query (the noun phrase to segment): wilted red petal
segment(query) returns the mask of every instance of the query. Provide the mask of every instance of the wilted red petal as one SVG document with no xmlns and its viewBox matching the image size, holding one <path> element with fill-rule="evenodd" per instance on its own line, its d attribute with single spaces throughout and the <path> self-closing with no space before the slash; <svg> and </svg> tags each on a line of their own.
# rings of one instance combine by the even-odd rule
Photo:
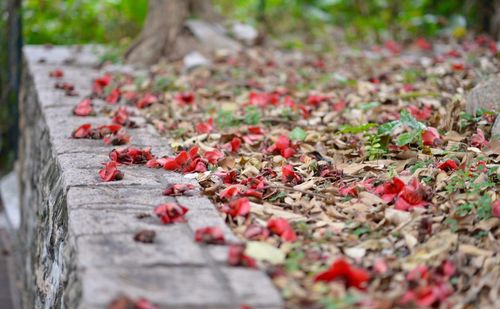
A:
<svg viewBox="0 0 500 309">
<path fill-rule="evenodd" d="M 479 127 L 476 134 L 472 135 L 470 143 L 471 146 L 476 147 L 480 149 L 484 147 L 489 145 L 489 143 L 485 138 L 484 133 Z"/>
<path fill-rule="evenodd" d="M 431 146 L 436 146 L 440 144 L 441 143 L 440 136 L 440 135 L 436 128 L 432 127 L 428 127 L 427 129 L 422 132 L 422 138 L 424 145 Z"/>
<path fill-rule="evenodd" d="M 357 197 L 359 193 L 358 191 L 357 184 L 353 184 L 355 185 L 348 186 L 344 186 L 339 189 L 339 193 L 341 196 L 348 197 L 348 196 L 353 197 Z"/>
<path fill-rule="evenodd" d="M 89 138 L 92 130 L 92 126 L 89 124 L 83 124 L 75 130 L 73 131 L 72 136 L 74 138 L 78 138 L 76 139 L 83 138 Z"/>
<path fill-rule="evenodd" d="M 349 264 L 345 259 L 340 258 L 333 262 L 329 269 L 323 272 L 316 275 L 314 279 L 316 281 L 324 281 L 328 282 L 332 281 L 336 279 L 343 279 L 346 286 L 349 287 L 355 287 L 359 289 L 364 289 L 366 284 L 369 279 L 369 275 L 367 271 L 363 269 L 355 267 Z"/>
<path fill-rule="evenodd" d="M 401 45 L 398 43 L 392 40 L 389 40 L 384 43 L 384 47 L 388 50 L 393 54 L 400 54 L 402 49 Z"/>
<path fill-rule="evenodd" d="M 250 203 L 247 197 L 244 197 L 231 201 L 226 209 L 223 209 L 224 213 L 225 212 L 232 217 L 242 216 L 244 217 L 248 215 L 250 211 Z"/>
<path fill-rule="evenodd" d="M 375 189 L 375 193 L 379 195 L 385 202 L 389 202 L 391 201 L 404 189 L 405 185 L 403 181 L 397 177 L 393 177 L 390 181 L 386 182 Z"/>
<path fill-rule="evenodd" d="M 194 185 L 190 184 L 172 184 L 174 185 L 170 185 L 164 190 L 163 195 L 170 196 L 176 196 L 183 195 L 190 191 L 194 190 Z"/>
<path fill-rule="evenodd" d="M 252 268 L 255 268 L 257 264 L 256 263 L 254 259 L 246 255 L 245 256 L 244 250 L 245 252 L 245 246 L 241 245 L 231 245 L 229 246 L 228 255 L 228 264 L 232 266 L 244 266 Z"/>
<path fill-rule="evenodd" d="M 129 135 L 124 132 L 119 132 L 105 137 L 103 140 L 103 142 L 107 145 L 114 145 L 116 146 L 128 144 L 131 138 Z"/>
<path fill-rule="evenodd" d="M 222 231 L 219 227 L 203 227 L 205 228 L 200 228 L 196 230 L 195 235 L 195 241 L 200 243 L 211 244 L 224 244 L 225 242 L 224 235 Z"/>
<path fill-rule="evenodd" d="M 443 162 L 438 165 L 438 168 L 445 171 L 452 171 L 457 169 L 458 167 L 457 163 L 453 160 L 451 159 L 449 159 Z"/>
<path fill-rule="evenodd" d="M 164 158 L 163 163 L 163 165 L 164 169 L 169 170 L 176 170 L 180 168 L 181 166 L 177 161 L 175 158 Z"/>
<path fill-rule="evenodd" d="M 241 139 L 235 137 L 231 140 L 230 144 L 231 148 L 231 152 L 236 152 L 240 149 L 241 145 Z"/>
<path fill-rule="evenodd" d="M 296 241 L 297 238 L 295 232 L 286 219 L 282 218 L 273 218 L 268 221 L 268 222 L 267 226 L 269 230 L 275 234 L 279 235 L 283 241 L 287 241 L 292 242 Z"/>
<path fill-rule="evenodd" d="M 296 183 L 301 181 L 301 177 L 297 174 L 296 174 L 292 165 L 286 165 L 282 167 L 282 181 L 286 183 L 289 182 Z"/>
<path fill-rule="evenodd" d="M 154 210 L 155 215 L 161 219 L 164 224 L 168 224 L 182 222 L 186 222 L 184 216 L 188 211 L 188 209 L 176 203 L 167 203 L 156 206 Z"/>
<path fill-rule="evenodd" d="M 259 224 L 252 224 L 247 227 L 247 228 L 244 233 L 244 237 L 247 239 L 252 240 L 264 240 L 268 238 L 270 233 L 268 229 L 265 227 Z"/>
<path fill-rule="evenodd" d="M 64 72 L 60 69 L 56 69 L 54 70 L 49 72 L 49 76 L 53 78 L 62 78 L 64 76 Z"/>
<path fill-rule="evenodd" d="M 193 93 L 191 92 L 182 92 L 184 93 L 180 93 L 175 96 L 176 99 L 180 105 L 193 105 L 195 101 L 195 97 Z"/>
<path fill-rule="evenodd" d="M 283 150 L 289 147 L 290 145 L 290 140 L 287 136 L 283 135 L 281 135 L 278 139 L 275 144 L 277 150 Z"/>
<path fill-rule="evenodd" d="M 195 129 L 198 134 L 206 134 L 212 132 L 214 128 L 213 121 L 213 120 L 211 117 L 207 122 L 203 122 L 199 123 L 195 126 Z"/>
<path fill-rule="evenodd" d="M 224 154 L 219 150 L 216 149 L 212 151 L 206 151 L 205 153 L 205 157 L 209 163 L 214 164 L 215 164 L 220 160 L 224 158 Z"/>
<path fill-rule="evenodd" d="M 429 119 L 432 114 L 432 108 L 427 105 L 425 105 L 421 108 L 414 105 L 408 106 L 408 110 L 413 116 L 416 120 L 420 121 L 424 121 Z"/>
<path fill-rule="evenodd" d="M 150 302 L 150 301 L 144 298 L 139 298 L 135 304 L 135 308 L 133 309 L 159 309 L 159 307 L 158 307 Z"/>
<path fill-rule="evenodd" d="M 104 88 L 109 85 L 112 79 L 112 76 L 108 74 L 106 74 L 94 80 L 92 88 L 93 93 L 97 94 L 98 96 L 102 96 Z"/>
<path fill-rule="evenodd" d="M 178 165 L 182 165 L 187 163 L 187 162 L 190 158 L 189 154 L 185 151 L 181 151 L 176 157 L 175 160 Z"/>
<path fill-rule="evenodd" d="M 241 193 L 238 187 L 236 186 L 230 186 L 219 193 L 219 197 L 222 199 L 226 199 L 229 200 L 234 197 L 240 194 Z"/>
<path fill-rule="evenodd" d="M 104 167 L 104 168 L 99 171 L 99 174 L 102 180 L 106 182 L 119 180 L 123 179 L 124 176 L 122 172 L 117 169 L 117 163 L 113 161 L 109 161 L 111 162 L 106 163 Z"/>
<path fill-rule="evenodd" d="M 432 46 L 425 38 L 418 38 L 415 42 L 418 47 L 423 50 L 429 50 L 433 47 Z"/>
<path fill-rule="evenodd" d="M 495 217 L 500 218 L 500 200 L 497 199 L 497 200 L 493 202 L 491 207 L 492 209 L 492 215 Z"/>
<path fill-rule="evenodd" d="M 82 116 L 82 117 L 91 115 L 95 114 L 94 110 L 93 109 L 93 104 L 91 99 L 85 98 L 87 99 L 83 99 L 79 104 L 77 104 L 73 110 L 73 114 L 77 116 Z"/>
<path fill-rule="evenodd" d="M 155 96 L 150 93 L 146 93 L 140 100 L 138 100 L 136 104 L 137 108 L 142 109 L 151 105 L 154 103 L 158 100 L 156 96 Z"/>
<path fill-rule="evenodd" d="M 429 203 L 425 201 L 426 196 L 425 189 L 420 183 L 417 178 L 413 178 L 408 185 L 406 185 L 396 198 L 395 209 L 408 211 L 416 207 L 426 207 Z"/>
<path fill-rule="evenodd" d="M 328 97 L 323 95 L 320 95 L 312 94 L 308 96 L 307 100 L 307 104 L 312 106 L 317 107 L 319 104 L 328 99 Z"/>
</svg>

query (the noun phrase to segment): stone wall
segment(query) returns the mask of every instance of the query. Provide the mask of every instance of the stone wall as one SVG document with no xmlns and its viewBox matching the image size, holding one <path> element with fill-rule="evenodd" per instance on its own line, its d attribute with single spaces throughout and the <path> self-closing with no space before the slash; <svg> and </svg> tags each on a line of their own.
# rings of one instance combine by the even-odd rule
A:
<svg viewBox="0 0 500 309">
<path fill-rule="evenodd" d="M 144 297 L 163 308 L 237 308 L 244 303 L 254 308 L 280 308 L 282 303 L 278 293 L 267 276 L 259 270 L 226 266 L 227 247 L 221 246 L 200 246 L 193 240 L 195 229 L 209 225 L 222 227 L 227 240 L 237 241 L 218 214 L 213 204 L 202 195 L 176 198 L 162 196 L 162 191 L 168 184 L 193 182 L 179 174 L 140 166 L 120 166 L 126 177 L 121 181 L 106 183 L 100 181 L 97 173 L 112 147 L 104 146 L 100 140 L 77 140 L 69 138 L 73 129 L 86 122 L 96 125 L 109 124 L 110 120 L 101 116 L 89 118 L 72 117 L 72 109 L 90 90 L 90 81 L 101 73 L 93 68 L 96 58 L 89 49 L 26 47 L 24 51 L 24 68 L 20 106 L 21 114 L 20 123 L 22 135 L 20 145 L 21 225 L 19 233 L 20 273 L 23 308 L 105 308 L 118 295 L 125 295 L 134 299 Z M 139 128 L 130 131 L 133 146 L 141 147 L 152 146 L 154 155 L 169 155 L 170 151 L 167 141 L 159 136 L 153 128 L 138 117 Z M 162 225 L 156 218 L 137 215 L 150 214 L 157 204 L 175 200 L 189 209 L 186 224 Z M 80 96 L 69 97 L 54 88 L 54 81 L 47 76 L 55 68 L 63 69 L 66 80 L 74 84 Z M 157 235 L 153 245 L 133 241 L 133 235 L 140 229 L 155 230 Z"/>
</svg>

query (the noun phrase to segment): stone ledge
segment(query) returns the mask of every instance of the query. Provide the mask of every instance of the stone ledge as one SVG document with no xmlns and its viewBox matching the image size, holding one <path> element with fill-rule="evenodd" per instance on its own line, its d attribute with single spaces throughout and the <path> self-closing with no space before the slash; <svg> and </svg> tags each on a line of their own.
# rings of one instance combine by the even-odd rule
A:
<svg viewBox="0 0 500 309">
<path fill-rule="evenodd" d="M 125 176 L 121 182 L 103 183 L 99 180 L 97 172 L 114 146 L 104 146 L 102 141 L 70 139 L 70 134 L 77 126 L 87 122 L 97 125 L 109 124 L 111 120 L 101 116 L 83 118 L 73 117 L 71 111 L 74 105 L 90 92 L 90 80 L 102 73 L 94 69 L 96 59 L 86 46 L 78 52 L 71 48 L 61 47 L 46 48 L 29 46 L 24 49 L 24 72 L 20 107 L 22 132 L 20 162 L 21 196 L 21 220 L 19 250 L 22 257 L 20 273 L 23 307 L 30 308 L 105 308 L 116 296 L 125 295 L 134 298 L 145 297 L 162 308 L 237 308 L 244 303 L 256 308 L 281 308 L 282 302 L 278 293 L 267 276 L 259 270 L 226 267 L 227 247 L 201 246 L 194 241 L 194 230 L 211 224 L 221 227 L 229 241 L 238 241 L 219 215 L 214 205 L 203 196 L 180 197 L 165 197 L 160 194 L 169 183 L 197 183 L 179 174 L 140 166 L 122 166 Z M 128 130 L 132 137 L 131 145 L 138 147 L 152 146 L 155 155 L 170 155 L 171 151 L 167 142 L 158 135 L 152 126 L 146 125 L 144 119 L 138 118 L 141 128 Z M 176 201 L 188 208 L 187 223 L 163 225 L 155 218 L 143 214 L 151 214 L 155 205 L 170 201 Z M 65 81 L 73 83 L 80 94 L 76 97 L 68 97 L 53 88 L 54 80 L 48 78 L 49 72 L 56 68 L 64 69 Z M 155 230 L 156 236 L 153 245 L 133 241 L 134 233 L 143 229 Z"/>
</svg>

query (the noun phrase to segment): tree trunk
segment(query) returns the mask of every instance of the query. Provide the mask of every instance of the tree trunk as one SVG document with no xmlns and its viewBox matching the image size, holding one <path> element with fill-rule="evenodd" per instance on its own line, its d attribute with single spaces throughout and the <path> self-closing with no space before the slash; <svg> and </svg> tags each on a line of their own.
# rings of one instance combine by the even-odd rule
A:
<svg viewBox="0 0 500 309">
<path fill-rule="evenodd" d="M 493 14 L 491 18 L 490 27 L 490 33 L 494 39 L 499 40 L 500 40 L 500 0 L 495 0 L 493 6 L 494 13 Z"/>
<path fill-rule="evenodd" d="M 479 32 L 487 33 L 492 36 L 496 40 L 500 40 L 500 0 L 476 0 L 476 2 L 471 2 L 476 4 L 477 17 L 476 28 Z"/>
<path fill-rule="evenodd" d="M 180 0 L 149 0 L 148 14 L 142 31 L 139 37 L 128 50 L 125 55 L 126 62 L 130 63 L 150 65 L 157 62 L 162 57 L 168 55 L 174 45 L 174 42 L 181 33 L 183 29 L 183 24 L 188 15 L 188 1 Z"/>
<path fill-rule="evenodd" d="M 200 44 L 185 27 L 185 23 L 189 16 L 194 16 L 208 22 L 214 22 L 220 19 L 219 15 L 214 11 L 210 0 L 149 0 L 148 14 L 141 34 L 129 48 L 125 54 L 125 60 L 127 63 L 143 65 L 152 65 L 162 59 L 171 60 L 177 60 L 192 50 L 201 48 Z"/>
</svg>

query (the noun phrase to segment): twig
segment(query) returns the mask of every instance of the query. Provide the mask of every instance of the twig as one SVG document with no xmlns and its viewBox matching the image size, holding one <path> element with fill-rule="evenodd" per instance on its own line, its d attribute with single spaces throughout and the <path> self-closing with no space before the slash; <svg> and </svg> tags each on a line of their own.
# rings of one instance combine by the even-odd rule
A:
<svg viewBox="0 0 500 309">
<path fill-rule="evenodd" d="M 323 199 L 328 199 L 329 197 L 325 195 L 318 193 L 308 191 L 294 188 L 293 187 L 289 187 L 276 185 L 270 185 L 265 188 L 281 189 L 284 190 L 299 192 L 305 194 L 314 196 L 319 197 Z"/>
</svg>

